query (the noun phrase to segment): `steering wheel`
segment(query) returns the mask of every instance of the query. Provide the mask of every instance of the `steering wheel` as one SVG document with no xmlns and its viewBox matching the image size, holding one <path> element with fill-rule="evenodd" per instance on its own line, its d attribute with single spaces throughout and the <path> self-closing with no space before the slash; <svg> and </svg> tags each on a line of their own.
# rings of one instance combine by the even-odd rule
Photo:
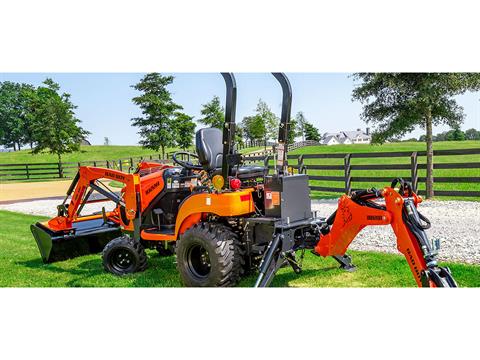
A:
<svg viewBox="0 0 480 360">
<path fill-rule="evenodd" d="M 198 159 L 198 156 L 195 154 L 183 151 L 180 152 L 175 152 L 172 156 L 172 160 L 177 164 L 186 169 L 193 170 L 201 170 L 204 168 L 200 165 L 195 165 L 189 161 L 191 157 Z M 180 155 L 185 156 L 183 155 L 187 155 L 188 157 L 187 161 L 178 159 L 177 156 L 181 156 Z"/>
</svg>

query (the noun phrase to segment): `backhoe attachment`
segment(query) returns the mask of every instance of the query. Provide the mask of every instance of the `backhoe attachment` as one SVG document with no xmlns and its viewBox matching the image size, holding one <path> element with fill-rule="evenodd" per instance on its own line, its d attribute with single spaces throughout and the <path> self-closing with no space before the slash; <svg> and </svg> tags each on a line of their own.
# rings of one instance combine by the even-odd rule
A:
<svg viewBox="0 0 480 360">
<path fill-rule="evenodd" d="M 301 272 L 301 264 L 288 260 L 294 258 L 296 250 L 303 250 L 313 248 L 312 252 L 316 255 L 324 257 L 331 256 L 339 263 L 341 268 L 347 271 L 352 271 L 356 269 L 350 257 L 346 252 L 350 244 L 362 229 L 371 225 L 391 225 L 397 239 L 397 248 L 405 256 L 418 287 L 458 287 L 449 269 L 438 265 L 436 258 L 439 247 L 439 242 L 430 243 L 425 231 L 430 227 L 430 221 L 417 210 L 417 205 L 422 201 L 412 190 L 410 184 L 401 179 L 395 179 L 391 186 L 381 190 L 371 189 L 354 191 L 350 196 L 344 195 L 339 199 L 337 210 L 327 219 L 312 219 L 310 230 L 305 231 L 301 239 L 295 239 L 290 246 L 284 242 L 281 235 L 275 237 L 270 243 L 260 265 L 260 273 L 255 286 L 262 287 L 269 285 L 278 269 L 286 264 L 290 264 L 296 273 Z"/>
</svg>

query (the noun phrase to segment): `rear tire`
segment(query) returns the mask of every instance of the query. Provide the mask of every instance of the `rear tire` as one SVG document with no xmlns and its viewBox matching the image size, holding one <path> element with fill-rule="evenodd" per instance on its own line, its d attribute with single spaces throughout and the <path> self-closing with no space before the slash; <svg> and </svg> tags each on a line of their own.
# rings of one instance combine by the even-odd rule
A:
<svg viewBox="0 0 480 360">
<path fill-rule="evenodd" d="M 102 254 L 103 265 L 105 270 L 113 274 L 120 276 L 143 271 L 147 268 L 147 256 L 144 247 L 139 242 L 135 241 L 128 236 L 124 235 L 110 241 L 105 247 Z"/>
<path fill-rule="evenodd" d="M 187 230 L 181 236 L 177 243 L 176 250 L 177 262 L 177 266 L 183 285 L 190 287 L 221 287 L 235 286 L 240 279 L 243 272 L 244 259 L 243 259 L 237 234 L 233 232 L 230 228 L 224 225 L 215 223 L 201 223 L 195 225 Z"/>
</svg>

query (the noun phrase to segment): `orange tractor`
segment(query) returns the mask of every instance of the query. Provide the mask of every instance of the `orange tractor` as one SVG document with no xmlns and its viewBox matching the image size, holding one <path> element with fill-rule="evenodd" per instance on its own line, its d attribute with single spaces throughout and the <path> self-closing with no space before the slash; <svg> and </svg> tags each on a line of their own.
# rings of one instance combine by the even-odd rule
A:
<svg viewBox="0 0 480 360">
<path fill-rule="evenodd" d="M 296 273 L 301 273 L 304 253 L 309 249 L 318 256 L 333 256 L 344 270 L 351 271 L 355 268 L 346 252 L 353 239 L 365 227 L 371 225 L 391 225 L 397 237 L 398 249 L 405 257 L 419 287 L 457 287 L 448 268 L 439 267 L 436 260 L 438 245 L 430 243 L 425 232 L 430 225 L 429 221 L 416 210 L 421 200 L 413 191 L 409 183 L 398 178 L 390 186 L 381 190 L 371 189 L 354 191 L 339 198 L 338 209 L 327 219 L 312 215 L 307 174 L 294 174 L 287 162 L 287 138 L 292 96 L 290 84 L 284 73 L 273 73 L 283 89 L 282 110 L 277 147 L 275 145 L 273 173 L 269 174 L 268 162 L 263 166 L 244 166 L 234 144 L 236 95 L 236 86 L 233 74 L 223 73 L 227 89 L 225 124 L 223 131 L 215 128 L 200 129 L 196 135 L 196 154 L 179 152 L 172 155 L 175 166 L 152 162 L 141 162 L 134 173 L 94 167 L 81 167 L 73 181 L 62 204 L 58 206 L 58 216 L 48 221 L 35 224 L 31 228 L 44 262 L 51 262 L 102 251 L 104 268 L 113 274 L 122 275 L 144 270 L 147 265 L 146 248 L 156 248 L 161 255 L 167 256 L 175 254 L 178 271 L 184 286 L 233 286 L 248 272 L 259 271 L 255 287 L 269 286 L 279 268 L 289 264 Z M 115 202 L 114 210 L 82 216 L 84 205 L 101 201 Z M 117 193 L 104 184 L 105 179 L 123 183 L 124 187 Z"/>
</svg>

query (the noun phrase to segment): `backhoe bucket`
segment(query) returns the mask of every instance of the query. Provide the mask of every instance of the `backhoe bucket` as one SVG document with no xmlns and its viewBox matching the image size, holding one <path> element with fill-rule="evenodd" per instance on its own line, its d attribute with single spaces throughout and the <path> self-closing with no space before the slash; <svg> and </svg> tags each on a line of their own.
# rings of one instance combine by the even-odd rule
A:
<svg viewBox="0 0 480 360">
<path fill-rule="evenodd" d="M 50 263 L 101 252 L 106 244 L 112 239 L 121 236 L 121 230 L 117 223 L 110 221 L 106 221 L 102 218 L 74 222 L 72 228 L 66 230 L 54 231 L 48 227 L 48 222 L 41 223 L 41 222 L 31 225 L 31 230 L 39 249 L 42 259 L 44 263 Z"/>
</svg>

